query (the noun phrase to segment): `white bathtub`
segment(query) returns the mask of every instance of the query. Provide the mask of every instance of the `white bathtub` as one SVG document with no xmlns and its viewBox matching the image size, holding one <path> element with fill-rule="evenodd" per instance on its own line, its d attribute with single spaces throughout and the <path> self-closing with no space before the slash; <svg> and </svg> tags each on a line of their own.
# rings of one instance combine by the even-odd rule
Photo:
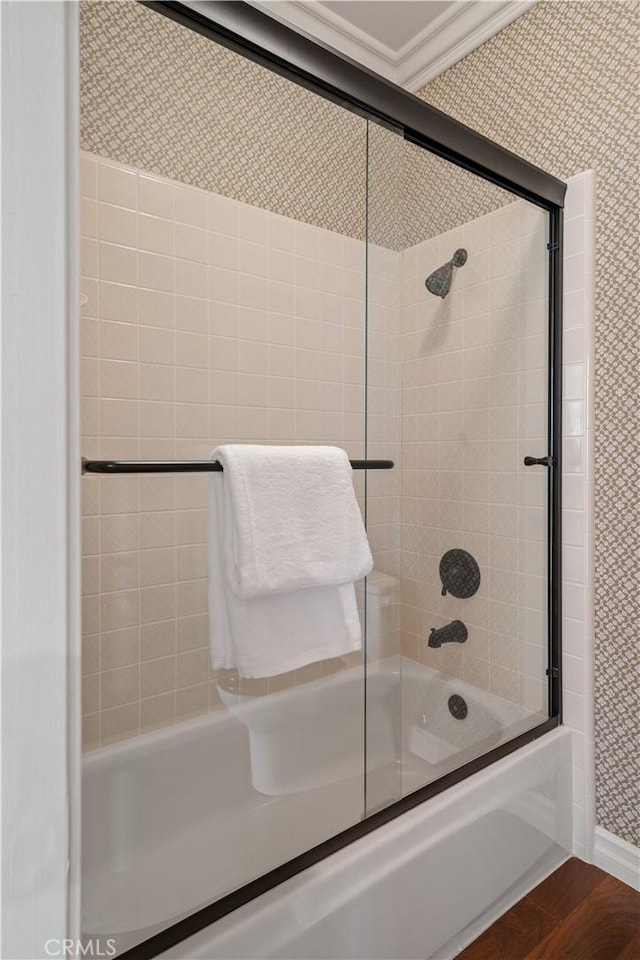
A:
<svg viewBox="0 0 640 960">
<path fill-rule="evenodd" d="M 560 728 L 387 824 L 162 954 L 168 960 L 217 960 L 239 958 L 289 958 L 299 960 L 412 960 L 450 960 L 517 900 L 564 861 L 571 843 L 570 732 Z"/>
<path fill-rule="evenodd" d="M 355 669 L 264 698 L 229 698 L 229 709 L 92 752 L 84 760 L 83 813 L 83 930 L 86 936 L 116 937 L 118 953 L 362 819 L 364 794 L 362 690 L 363 670 Z M 380 883 L 392 884 L 387 895 L 395 902 L 393 874 L 401 863 L 395 838 L 422 817 L 426 826 L 406 847 L 416 853 L 430 839 L 427 860 L 403 863 L 403 870 L 417 871 L 422 886 L 443 875 L 444 862 L 457 865 L 489 857 L 496 883 L 480 885 L 489 898 L 480 913 L 537 863 L 558 862 L 564 841 L 559 815 L 548 796 L 555 796 L 557 749 L 532 765 L 521 750 L 511 762 L 524 765 L 517 778 L 483 794 L 483 804 L 471 804 L 479 829 L 461 801 L 478 778 L 465 782 L 340 853 L 239 912 L 251 926 L 269 915 L 268 938 L 260 926 L 253 941 L 239 938 L 235 919 L 220 921 L 206 938 L 193 945 L 194 957 L 430 956 L 424 951 L 408 954 L 403 946 L 372 954 L 369 940 L 340 942 L 341 926 L 329 932 L 343 904 L 362 896 L 362 910 Z M 529 727 L 533 719 L 519 708 L 409 661 L 396 658 L 370 668 L 367 683 L 367 799 L 370 812 Z M 452 692 L 464 697 L 469 711 L 464 721 L 453 719 L 446 706 Z M 484 848 L 491 837 L 500 850 L 508 837 L 506 856 Z M 298 918 L 280 927 L 285 910 Z M 356 856 L 358 881 L 349 867 L 351 855 Z M 306 895 L 311 876 L 322 886 Z M 446 816 L 434 815 L 446 796 Z M 502 768 L 504 761 L 479 776 L 486 777 Z M 378 866 L 366 858 L 378 850 Z M 478 914 L 478 902 L 470 896 L 467 901 Z M 409 881 L 400 882 L 405 902 Z M 388 833 L 391 846 L 380 853 Z M 170 956 L 187 957 L 192 953 L 178 951 Z M 327 888 L 321 877 L 333 877 Z"/>
</svg>

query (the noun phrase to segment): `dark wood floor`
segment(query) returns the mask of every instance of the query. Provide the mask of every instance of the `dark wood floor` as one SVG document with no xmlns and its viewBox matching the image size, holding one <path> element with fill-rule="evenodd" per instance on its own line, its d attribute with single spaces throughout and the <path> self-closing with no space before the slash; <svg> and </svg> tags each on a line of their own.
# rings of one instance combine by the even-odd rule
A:
<svg viewBox="0 0 640 960">
<path fill-rule="evenodd" d="M 597 868 L 578 859 L 571 858 L 507 912 L 458 956 L 457 960 L 640 960 L 640 894 Z"/>
</svg>

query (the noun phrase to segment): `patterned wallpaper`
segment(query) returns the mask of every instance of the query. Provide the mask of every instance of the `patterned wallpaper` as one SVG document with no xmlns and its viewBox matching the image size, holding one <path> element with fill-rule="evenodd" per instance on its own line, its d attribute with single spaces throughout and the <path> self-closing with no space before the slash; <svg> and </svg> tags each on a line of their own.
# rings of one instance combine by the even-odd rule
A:
<svg viewBox="0 0 640 960">
<path fill-rule="evenodd" d="M 364 238 L 367 158 L 369 162 L 368 234 L 371 240 L 393 249 L 409 246 L 470 219 L 513 201 L 511 196 L 465 171 L 406 142 L 387 129 L 371 124 L 368 152 L 365 120 L 131 0 L 83 0 L 81 7 L 81 137 L 84 150 L 358 239 Z"/>
<path fill-rule="evenodd" d="M 629 562 L 639 549 L 636 473 L 639 449 L 633 414 L 636 402 L 638 290 L 637 253 L 637 123 L 638 3 L 631 2 L 545 0 L 421 91 L 432 104 L 562 178 L 593 167 L 597 174 L 598 214 L 597 285 L 596 700 L 598 817 L 601 825 L 631 842 L 640 843 L 640 827 L 635 816 L 640 798 L 638 707 L 634 675 L 639 659 L 637 570 Z M 97 2 L 82 2 L 81 60 L 82 146 L 86 150 L 350 236 L 363 237 L 365 221 L 366 126 L 363 120 L 134 2 Z M 369 232 L 379 243 L 396 248 L 415 244 L 512 201 L 507 194 L 406 143 L 400 152 L 394 135 L 375 135 L 370 142 L 371 201 Z"/>
<path fill-rule="evenodd" d="M 83 150 L 341 233 L 361 238 L 364 234 L 367 121 L 135 2 L 86 2 L 81 3 L 81 139 Z"/>
<path fill-rule="evenodd" d="M 514 196 L 471 173 L 406 141 L 403 153 L 403 248 L 409 247 L 476 219 L 514 202 Z"/>
<path fill-rule="evenodd" d="M 628 841 L 640 845 L 640 709 L 638 701 L 638 666 L 640 662 L 640 633 L 637 626 L 639 589 L 637 560 L 640 545 L 637 477 L 640 446 L 637 429 L 638 379 L 638 322 L 640 295 L 638 272 L 638 121 L 639 5 L 635 2 L 549 2 L 543 1 L 421 91 L 423 99 L 563 179 L 591 167 L 596 171 L 597 215 L 596 284 L 596 743 L 597 817 L 600 825 Z"/>
</svg>

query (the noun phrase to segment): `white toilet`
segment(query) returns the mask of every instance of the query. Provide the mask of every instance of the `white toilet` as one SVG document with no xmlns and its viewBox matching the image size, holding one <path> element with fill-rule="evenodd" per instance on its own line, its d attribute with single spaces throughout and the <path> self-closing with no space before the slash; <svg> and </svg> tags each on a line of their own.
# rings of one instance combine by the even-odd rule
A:
<svg viewBox="0 0 640 960">
<path fill-rule="evenodd" d="M 362 768 L 364 669 L 359 665 L 276 692 L 257 695 L 236 692 L 220 681 L 217 686 L 219 697 L 228 710 L 249 732 L 252 782 L 255 789 L 268 795 L 280 795 L 315 788 L 324 784 L 351 778 Z M 381 728 L 375 738 L 376 746 L 385 757 L 393 751 L 395 739 L 392 729 L 392 713 L 383 707 L 397 681 L 395 658 L 399 653 L 399 583 L 398 578 L 373 570 L 366 581 L 366 638 L 362 644 L 368 662 L 388 660 L 389 670 L 378 668 L 368 682 L 368 698 L 380 697 L 381 709 L 370 714 L 380 718 Z M 364 584 L 356 586 L 360 616 L 363 621 Z M 389 713 L 389 723 L 382 719 Z"/>
<path fill-rule="evenodd" d="M 366 635 L 364 643 L 367 661 L 380 660 L 400 654 L 400 582 L 399 578 L 374 569 L 366 579 Z M 356 587 L 360 617 L 364 628 L 363 611 L 364 582 L 360 582 Z"/>
</svg>

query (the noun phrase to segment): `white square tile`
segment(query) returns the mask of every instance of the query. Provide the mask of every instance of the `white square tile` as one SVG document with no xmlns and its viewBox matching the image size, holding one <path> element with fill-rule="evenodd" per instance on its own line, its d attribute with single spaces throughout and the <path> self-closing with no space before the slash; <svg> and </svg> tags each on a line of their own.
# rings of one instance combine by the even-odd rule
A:
<svg viewBox="0 0 640 960">
<path fill-rule="evenodd" d="M 243 273 L 263 277 L 268 277 L 270 273 L 268 259 L 269 251 L 266 245 L 243 239 L 240 239 L 238 243 L 239 263 L 239 268 Z"/>
<path fill-rule="evenodd" d="M 583 400 L 585 392 L 585 367 L 584 363 L 563 364 L 563 396 L 565 400 Z"/>
<path fill-rule="evenodd" d="M 138 217 L 138 241 L 140 250 L 170 256 L 174 255 L 174 224 L 172 220 L 140 213 Z"/>
<path fill-rule="evenodd" d="M 576 510 L 584 510 L 585 506 L 585 482 L 582 474 L 569 474 L 565 473 L 562 480 L 562 501 L 565 508 Z"/>
<path fill-rule="evenodd" d="M 574 217 L 584 215 L 586 211 L 585 206 L 585 182 L 583 178 L 572 180 L 569 186 L 566 196 L 564 214 L 567 221 Z"/>
<path fill-rule="evenodd" d="M 584 442 L 582 437 L 564 437 L 562 443 L 562 465 L 564 473 L 584 474 L 585 467 L 584 458 Z"/>
<path fill-rule="evenodd" d="M 585 601 L 585 590 L 584 585 L 570 582 L 566 580 L 563 583 L 563 611 L 569 619 L 584 619 L 586 614 Z"/>
<path fill-rule="evenodd" d="M 562 509 L 562 531 L 564 543 L 571 546 L 585 547 L 585 526 L 584 515 L 582 511 Z M 584 607 L 572 615 L 582 618 L 584 615 Z"/>
<path fill-rule="evenodd" d="M 252 207 L 245 204 L 240 204 L 238 210 L 238 236 L 242 239 L 265 245 L 268 243 L 268 216 L 267 212 L 256 207 Z"/>
<path fill-rule="evenodd" d="M 564 258 L 563 269 L 563 289 L 567 294 L 577 290 L 583 289 L 585 285 L 585 260 L 584 253 L 581 252 Z"/>
<path fill-rule="evenodd" d="M 139 175 L 138 187 L 139 193 L 139 209 L 142 213 L 173 220 L 173 206 L 174 186 L 169 182 L 142 172 Z"/>
<path fill-rule="evenodd" d="M 579 216 L 565 221 L 563 243 L 564 241 L 564 253 L 565 257 L 574 255 L 583 252 L 585 244 L 585 220 L 583 216 Z"/>
<path fill-rule="evenodd" d="M 204 191 L 193 188 L 183 187 L 176 185 L 173 192 L 174 202 L 174 218 L 177 222 L 197 227 L 207 227 L 207 218 L 208 196 Z"/>
<path fill-rule="evenodd" d="M 238 236 L 238 219 L 239 205 L 234 201 L 225 197 L 214 195 L 209 195 L 207 202 L 207 222 L 209 229 L 217 233 L 232 237 Z"/>
<path fill-rule="evenodd" d="M 586 322 L 586 293 L 584 289 L 579 289 L 569 293 L 565 292 L 563 298 L 563 328 L 567 330 L 577 327 L 583 327 Z"/>
<path fill-rule="evenodd" d="M 575 657 L 565 652 L 562 659 L 563 685 L 563 690 L 582 695 L 584 692 L 584 660 L 580 657 Z"/>
<path fill-rule="evenodd" d="M 578 584 L 585 584 L 585 553 L 584 548 L 566 545 L 563 549 L 562 556 L 562 571 L 563 579 Z"/>
<path fill-rule="evenodd" d="M 564 329 L 563 338 L 563 363 L 569 364 L 583 362 L 585 359 L 585 338 L 584 329 L 579 328 Z"/>
<path fill-rule="evenodd" d="M 562 419 L 562 431 L 564 437 L 568 437 L 583 436 L 585 427 L 584 420 L 584 400 L 567 400 L 563 402 Z"/>
<path fill-rule="evenodd" d="M 116 165 L 101 160 L 98 165 L 98 200 L 135 210 L 138 203 L 138 177 L 135 171 Z"/>
<path fill-rule="evenodd" d="M 563 722 L 568 726 L 579 731 L 584 731 L 585 727 L 585 723 L 584 714 L 585 710 L 584 697 L 575 692 L 566 690 L 564 694 L 563 699 Z"/>
<path fill-rule="evenodd" d="M 289 252 L 293 252 L 295 248 L 295 222 L 291 219 L 273 214 L 268 217 L 268 243 L 270 248 Z"/>
<path fill-rule="evenodd" d="M 563 648 L 564 652 L 574 657 L 583 658 L 586 651 L 586 646 L 584 634 L 584 624 L 582 620 L 563 617 L 562 624 L 562 630 Z"/>
</svg>

